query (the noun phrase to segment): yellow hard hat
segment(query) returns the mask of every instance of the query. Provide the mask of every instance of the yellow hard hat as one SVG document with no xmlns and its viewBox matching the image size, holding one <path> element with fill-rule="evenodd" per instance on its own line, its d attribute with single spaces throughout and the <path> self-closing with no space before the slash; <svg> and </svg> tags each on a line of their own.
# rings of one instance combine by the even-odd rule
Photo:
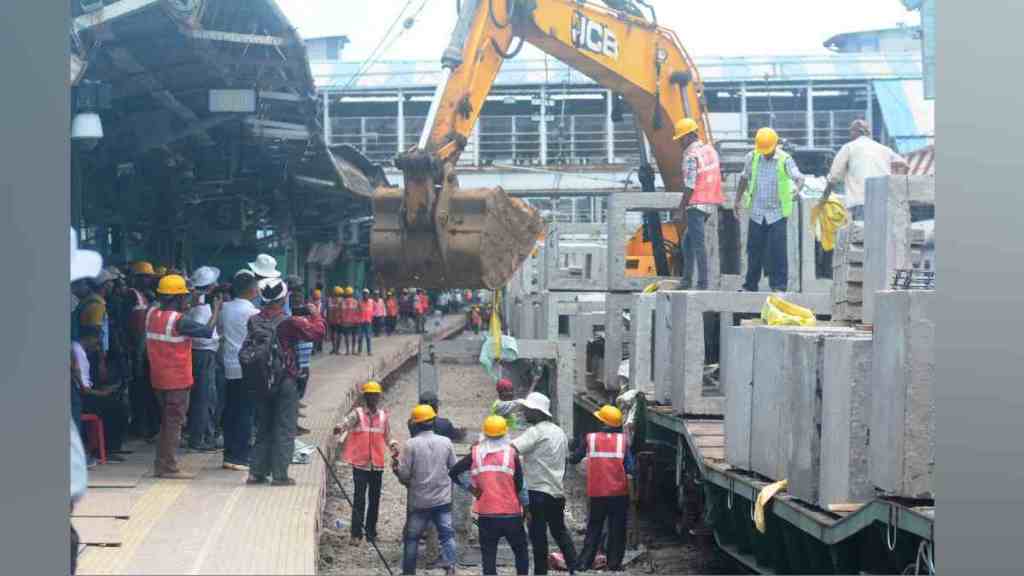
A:
<svg viewBox="0 0 1024 576">
<path fill-rule="evenodd" d="M 777 133 L 770 127 L 763 127 L 758 130 L 755 137 L 755 146 L 757 152 L 764 155 L 772 153 L 776 148 L 779 138 Z"/>
<path fill-rule="evenodd" d="M 171 274 L 161 278 L 158 285 L 157 293 L 163 295 L 185 295 L 189 293 L 185 278 L 179 275 Z"/>
<path fill-rule="evenodd" d="M 335 286 L 333 289 L 333 294 L 336 296 L 340 296 L 344 295 L 344 292 L 343 288 L 339 286 Z"/>
<path fill-rule="evenodd" d="M 130 268 L 133 273 L 139 275 L 155 275 L 155 271 L 152 264 L 147 261 L 138 261 L 131 263 Z"/>
<path fill-rule="evenodd" d="M 483 427 L 483 431 L 486 436 L 492 438 L 499 438 L 507 434 L 507 422 L 505 418 L 497 415 L 491 415 L 484 420 Z"/>
<path fill-rule="evenodd" d="M 314 289 L 313 294 L 314 298 L 319 299 L 322 295 L 322 291 L 319 289 Z"/>
<path fill-rule="evenodd" d="M 675 123 L 673 140 L 678 140 L 686 135 L 698 130 L 698 124 L 692 118 L 683 118 Z"/>
<path fill-rule="evenodd" d="M 377 381 L 371 380 L 363 384 L 362 389 L 362 394 L 382 394 L 382 387 Z"/>
<path fill-rule="evenodd" d="M 350 286 L 349 286 L 345 288 L 345 295 L 348 296 L 352 296 L 353 294 L 353 288 Z"/>
<path fill-rule="evenodd" d="M 411 418 L 414 423 L 419 424 L 430 421 L 436 418 L 436 411 L 429 405 L 421 404 L 414 407 L 411 414 Z"/>
<path fill-rule="evenodd" d="M 593 413 L 596 418 L 608 426 L 616 428 L 621 426 L 623 417 L 621 411 L 613 405 L 604 405 L 597 411 Z"/>
</svg>

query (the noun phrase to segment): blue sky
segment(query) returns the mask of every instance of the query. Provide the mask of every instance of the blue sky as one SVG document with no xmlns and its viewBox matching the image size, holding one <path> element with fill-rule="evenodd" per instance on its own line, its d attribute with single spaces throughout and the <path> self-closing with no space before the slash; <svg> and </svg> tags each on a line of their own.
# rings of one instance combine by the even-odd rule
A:
<svg viewBox="0 0 1024 576">
<path fill-rule="evenodd" d="M 724 56 L 822 53 L 824 40 L 838 33 L 895 26 L 900 23 L 920 24 L 917 12 L 908 12 L 900 0 L 707 0 L 700 2 L 689 0 L 649 0 L 657 9 L 660 23 L 675 30 L 687 50 L 694 56 Z M 344 60 L 363 60 L 375 49 L 398 14 L 406 19 L 419 12 L 411 27 L 398 35 L 399 25 L 386 42 L 388 48 L 381 58 L 387 60 L 414 59 L 439 59 L 455 21 L 455 0 L 276 0 L 303 38 L 347 34 L 353 42 L 344 51 Z"/>
</svg>

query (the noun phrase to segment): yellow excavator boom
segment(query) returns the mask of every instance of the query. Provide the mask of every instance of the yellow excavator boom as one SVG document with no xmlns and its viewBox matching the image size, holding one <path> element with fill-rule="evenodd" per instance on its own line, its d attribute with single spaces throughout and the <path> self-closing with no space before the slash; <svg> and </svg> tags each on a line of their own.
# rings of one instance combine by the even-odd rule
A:
<svg viewBox="0 0 1024 576">
<path fill-rule="evenodd" d="M 672 140 L 674 123 L 687 116 L 698 122 L 701 139 L 712 142 L 700 78 L 692 61 L 673 32 L 644 17 L 630 0 L 616 0 L 601 4 L 571 0 L 464 0 L 458 23 L 442 59 L 443 71 L 418 145 L 394 160 L 404 177 L 404 188 L 378 188 L 374 200 L 375 223 L 370 245 L 379 279 L 388 286 L 495 288 L 503 286 L 532 251 L 544 225 L 536 211 L 499 189 L 460 190 L 454 167 L 472 131 L 503 62 L 518 52 L 518 43 L 527 42 L 576 69 L 622 97 L 632 110 L 636 123 L 650 145 L 666 191 L 682 191 L 682 149 Z"/>
</svg>

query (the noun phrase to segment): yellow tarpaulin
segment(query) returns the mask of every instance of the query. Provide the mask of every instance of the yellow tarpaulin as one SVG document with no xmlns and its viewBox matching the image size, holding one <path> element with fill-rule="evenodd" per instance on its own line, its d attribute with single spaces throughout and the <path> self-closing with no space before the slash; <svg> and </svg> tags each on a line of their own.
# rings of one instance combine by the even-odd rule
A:
<svg viewBox="0 0 1024 576">
<path fill-rule="evenodd" d="M 755 503 L 754 518 L 755 525 L 758 531 L 762 534 L 766 532 L 766 525 L 764 508 L 767 504 L 777 493 L 786 489 L 788 485 L 788 480 L 782 480 L 766 486 L 759 493 Z"/>
<path fill-rule="evenodd" d="M 849 217 L 845 206 L 841 200 L 834 196 L 830 196 L 825 202 L 818 203 L 812 208 L 811 217 L 811 225 L 824 251 L 829 252 L 833 250 L 837 231 L 847 226 L 849 222 Z"/>
<path fill-rule="evenodd" d="M 773 295 L 768 297 L 761 311 L 761 318 L 766 324 L 774 326 L 804 326 L 808 327 L 815 326 L 816 319 L 812 310 L 793 304 L 779 297 Z"/>
</svg>

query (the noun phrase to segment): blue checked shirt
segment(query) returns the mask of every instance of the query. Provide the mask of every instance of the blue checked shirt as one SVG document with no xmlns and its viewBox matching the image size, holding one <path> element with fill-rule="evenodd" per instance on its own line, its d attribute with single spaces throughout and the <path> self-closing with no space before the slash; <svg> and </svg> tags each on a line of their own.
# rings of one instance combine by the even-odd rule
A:
<svg viewBox="0 0 1024 576">
<path fill-rule="evenodd" d="M 757 187 L 752 198 L 750 219 L 756 223 L 772 224 L 782 219 L 782 207 L 778 196 L 777 183 L 776 160 L 773 156 L 772 161 L 767 161 L 763 158 L 759 165 L 759 173 L 757 177 Z M 802 183 L 804 178 L 792 157 L 789 157 L 785 164 L 786 171 L 793 183 L 794 196 Z M 749 152 L 746 158 L 742 179 L 750 180 L 754 152 Z M 744 194 L 746 190 L 739 190 L 739 194 Z"/>
</svg>

